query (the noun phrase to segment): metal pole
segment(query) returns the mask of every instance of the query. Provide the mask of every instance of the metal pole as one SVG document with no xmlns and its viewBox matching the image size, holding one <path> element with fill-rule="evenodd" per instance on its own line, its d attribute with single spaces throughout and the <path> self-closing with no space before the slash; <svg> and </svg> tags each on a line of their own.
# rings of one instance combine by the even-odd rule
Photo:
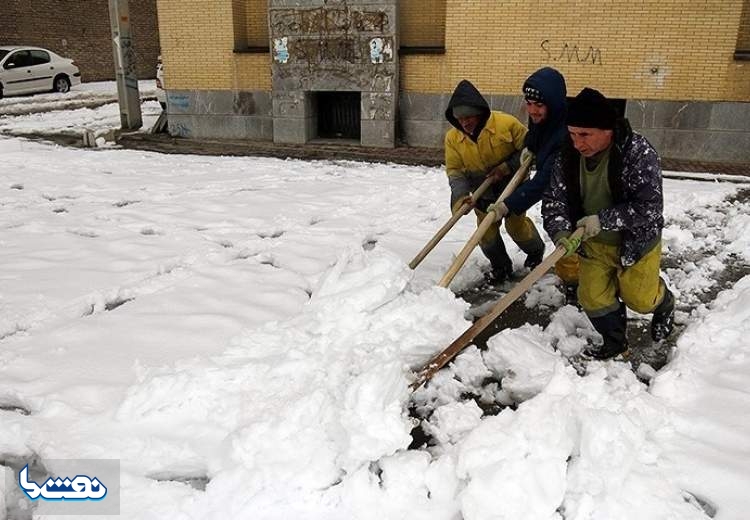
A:
<svg viewBox="0 0 750 520">
<path fill-rule="evenodd" d="M 128 0 L 109 0 L 109 8 L 114 60 L 122 130 L 134 130 L 142 127 L 142 119 L 137 77 L 135 72 L 136 58 L 131 36 Z"/>
</svg>

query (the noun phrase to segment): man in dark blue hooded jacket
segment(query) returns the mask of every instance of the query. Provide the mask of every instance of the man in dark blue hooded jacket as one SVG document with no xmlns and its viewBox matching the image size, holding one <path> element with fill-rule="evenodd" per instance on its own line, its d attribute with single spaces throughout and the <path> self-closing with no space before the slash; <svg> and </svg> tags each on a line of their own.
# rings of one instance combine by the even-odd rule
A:
<svg viewBox="0 0 750 520">
<path fill-rule="evenodd" d="M 521 214 L 540 201 L 551 180 L 551 173 L 555 158 L 568 132 L 566 124 L 566 85 L 563 75 L 551 67 L 545 67 L 536 71 L 524 82 L 523 92 L 529 117 L 529 129 L 524 142 L 526 149 L 535 157 L 536 173 L 533 177 L 522 184 L 504 201 L 506 208 L 500 210 L 516 215 Z M 570 255 L 560 260 L 555 266 L 556 274 L 564 281 L 566 302 L 570 304 L 577 304 L 578 271 L 579 261 L 578 255 Z"/>
</svg>

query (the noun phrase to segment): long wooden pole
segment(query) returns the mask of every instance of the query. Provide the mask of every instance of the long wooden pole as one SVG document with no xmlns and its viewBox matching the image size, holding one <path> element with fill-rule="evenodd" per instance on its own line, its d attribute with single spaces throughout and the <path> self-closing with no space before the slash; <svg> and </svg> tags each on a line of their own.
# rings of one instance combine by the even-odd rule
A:
<svg viewBox="0 0 750 520">
<path fill-rule="evenodd" d="M 482 331 L 492 323 L 514 302 L 522 295 L 558 261 L 565 253 L 565 248 L 557 245 L 556 249 L 494 305 L 490 311 L 479 319 L 445 349 L 434 357 L 418 372 L 415 380 L 411 385 L 411 389 L 415 390 L 428 380 L 474 340 Z M 579 228 L 572 234 L 571 238 L 578 238 L 582 236 L 583 228 Z"/>
<path fill-rule="evenodd" d="M 464 203 L 451 217 L 435 234 L 432 238 L 415 257 L 409 264 L 410 269 L 415 269 L 437 244 L 463 216 L 467 214 L 476 202 L 487 190 L 495 181 L 493 177 L 488 177 L 477 189 L 471 196 L 472 204 Z"/>
<path fill-rule="evenodd" d="M 451 266 L 438 283 L 439 287 L 447 287 L 456 275 L 480 241 L 485 232 L 497 221 L 497 216 L 495 210 L 490 210 L 480 224 L 477 229 L 459 253 Z M 495 203 L 497 204 L 505 200 L 527 176 L 531 164 L 530 160 L 520 166 L 520 167 L 498 198 Z"/>
</svg>

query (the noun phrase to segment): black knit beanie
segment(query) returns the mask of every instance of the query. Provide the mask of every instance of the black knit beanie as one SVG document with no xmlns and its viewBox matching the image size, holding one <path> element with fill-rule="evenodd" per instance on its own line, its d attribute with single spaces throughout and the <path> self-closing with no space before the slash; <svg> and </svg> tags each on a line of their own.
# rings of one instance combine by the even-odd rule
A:
<svg viewBox="0 0 750 520">
<path fill-rule="evenodd" d="M 587 87 L 582 90 L 572 101 L 569 106 L 566 121 L 566 125 L 584 128 L 614 129 L 617 117 L 617 112 L 613 105 L 609 102 L 605 96 L 598 91 Z"/>
<path fill-rule="evenodd" d="M 523 91 L 524 97 L 526 101 L 532 101 L 544 103 L 545 101 L 544 97 L 541 91 L 532 86 L 527 83 L 523 84 Z"/>
</svg>

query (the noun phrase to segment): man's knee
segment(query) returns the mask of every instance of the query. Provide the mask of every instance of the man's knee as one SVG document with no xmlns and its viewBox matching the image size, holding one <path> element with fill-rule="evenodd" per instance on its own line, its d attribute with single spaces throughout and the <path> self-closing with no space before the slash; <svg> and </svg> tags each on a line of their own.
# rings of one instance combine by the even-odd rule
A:
<svg viewBox="0 0 750 520">
<path fill-rule="evenodd" d="M 653 284 L 640 285 L 637 290 L 633 290 L 625 284 L 621 285 L 621 297 L 626 306 L 636 312 L 643 314 L 651 313 L 661 301 L 664 293 L 664 290 L 659 279 Z"/>
<path fill-rule="evenodd" d="M 665 286 L 659 275 L 660 269 L 661 243 L 658 243 L 655 247 L 633 266 L 625 270 L 619 280 L 621 298 L 628 307 L 637 312 L 643 314 L 651 313 L 661 301 L 664 294 Z"/>
<path fill-rule="evenodd" d="M 538 235 L 535 227 L 532 221 L 524 215 L 510 215 L 504 219 L 506 231 L 516 243 L 534 240 Z"/>
<path fill-rule="evenodd" d="M 603 277 L 599 278 L 586 277 L 580 281 L 578 288 L 578 298 L 581 306 L 589 315 L 602 315 L 618 308 L 619 304 L 617 300 L 616 295 L 609 280 Z"/>
<path fill-rule="evenodd" d="M 480 238 L 480 245 L 487 246 L 495 243 L 501 239 L 499 229 L 497 223 L 490 226 Z M 478 218 L 478 225 L 486 214 L 482 213 L 480 218 Z M 480 212 L 477 211 L 478 217 Z"/>
<path fill-rule="evenodd" d="M 588 316 L 600 316 L 605 315 L 617 309 L 620 304 L 616 297 L 611 297 L 602 294 L 596 295 L 592 295 L 590 291 L 587 291 L 585 285 L 579 285 L 577 291 L 578 301 L 581 307 Z"/>
</svg>

